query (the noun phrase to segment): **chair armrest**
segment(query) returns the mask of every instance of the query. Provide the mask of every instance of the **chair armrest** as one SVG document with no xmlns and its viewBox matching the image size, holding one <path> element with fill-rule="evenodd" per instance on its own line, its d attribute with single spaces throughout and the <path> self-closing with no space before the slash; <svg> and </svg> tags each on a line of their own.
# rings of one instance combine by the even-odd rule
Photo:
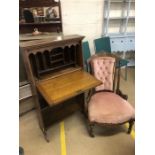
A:
<svg viewBox="0 0 155 155">
<path fill-rule="evenodd" d="M 117 91 L 116 89 L 116 94 L 117 94 L 123 98 L 123 99 L 127 100 L 128 98 L 128 96 L 127 95 L 122 93 L 122 91 L 118 89 Z"/>
</svg>

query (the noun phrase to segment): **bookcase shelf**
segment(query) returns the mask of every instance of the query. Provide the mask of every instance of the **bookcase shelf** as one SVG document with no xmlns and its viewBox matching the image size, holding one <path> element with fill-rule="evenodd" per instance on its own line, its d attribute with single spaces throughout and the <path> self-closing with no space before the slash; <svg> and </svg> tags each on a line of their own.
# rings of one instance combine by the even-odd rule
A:
<svg viewBox="0 0 155 155">
<path fill-rule="evenodd" d="M 126 55 L 128 55 L 128 53 L 134 53 L 135 49 L 135 1 L 133 0 L 104 0 L 104 20 L 102 36 L 109 36 L 110 38 L 111 51 L 114 52 L 121 52 L 123 56 L 122 58 L 126 58 Z M 129 66 L 134 66 L 134 59 L 131 60 L 131 62 L 129 58 Z"/>
<path fill-rule="evenodd" d="M 113 34 L 126 35 L 126 33 L 130 33 L 129 29 L 132 30 L 130 29 L 134 30 L 135 22 L 135 1 L 127 0 L 105 0 L 104 3 L 104 17 L 103 34 L 101 35 L 106 36 Z M 131 31 L 132 34 L 134 31 Z M 132 25 L 131 23 L 132 21 Z"/>
<path fill-rule="evenodd" d="M 45 1 L 39 0 L 19 0 L 19 33 L 21 34 L 28 33 L 32 33 L 36 27 L 39 31 L 44 32 L 62 32 L 62 22 L 61 9 L 61 5 L 60 1 L 50 0 L 43 0 Z"/>
</svg>

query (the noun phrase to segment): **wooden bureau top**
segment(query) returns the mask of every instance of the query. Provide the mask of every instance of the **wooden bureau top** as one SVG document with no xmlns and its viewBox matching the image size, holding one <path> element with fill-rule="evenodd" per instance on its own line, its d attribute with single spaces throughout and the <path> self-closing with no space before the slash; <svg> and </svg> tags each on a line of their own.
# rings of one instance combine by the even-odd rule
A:
<svg viewBox="0 0 155 155">
<path fill-rule="evenodd" d="M 55 45 L 57 43 L 62 43 L 81 40 L 85 37 L 84 36 L 76 35 L 69 35 L 63 36 L 65 35 L 60 35 L 58 36 L 54 36 L 50 38 L 46 39 L 33 40 L 29 41 L 21 41 L 20 43 L 20 47 L 24 49 L 32 49 L 38 47 L 53 45 Z"/>
<path fill-rule="evenodd" d="M 81 70 L 79 70 L 62 76 L 56 77 L 58 78 L 48 79 L 42 80 L 37 82 L 36 85 L 37 88 L 49 105 L 53 105 L 57 104 L 61 102 L 77 95 L 84 92 L 89 89 L 93 88 L 101 84 L 101 81 L 98 80 L 94 77 L 88 73 Z"/>
</svg>

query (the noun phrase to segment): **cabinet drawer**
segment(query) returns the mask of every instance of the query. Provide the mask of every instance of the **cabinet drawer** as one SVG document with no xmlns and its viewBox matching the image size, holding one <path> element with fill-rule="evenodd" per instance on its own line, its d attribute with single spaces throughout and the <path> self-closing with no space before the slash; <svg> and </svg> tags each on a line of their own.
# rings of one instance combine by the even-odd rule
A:
<svg viewBox="0 0 155 155">
<path fill-rule="evenodd" d="M 125 52 L 126 51 L 135 50 L 135 38 L 133 37 L 119 37 L 115 38 L 110 38 L 111 47 L 111 51 L 113 52 L 120 51 L 124 51 Z"/>
<path fill-rule="evenodd" d="M 126 37 L 127 49 L 128 51 L 133 50 L 135 50 L 135 38 L 133 37 L 128 37 L 127 39 Z"/>
<path fill-rule="evenodd" d="M 111 38 L 110 40 L 111 44 L 111 48 L 112 52 L 121 51 L 126 51 L 126 39 L 121 37 L 122 38 Z"/>
</svg>

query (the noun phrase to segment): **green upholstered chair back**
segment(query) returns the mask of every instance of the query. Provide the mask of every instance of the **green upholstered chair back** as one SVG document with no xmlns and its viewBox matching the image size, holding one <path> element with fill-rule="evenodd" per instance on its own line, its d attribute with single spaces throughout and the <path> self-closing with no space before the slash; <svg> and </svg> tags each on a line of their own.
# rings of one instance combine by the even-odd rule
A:
<svg viewBox="0 0 155 155">
<path fill-rule="evenodd" d="M 91 54 L 90 55 L 90 50 L 88 41 L 86 41 L 82 43 L 83 57 L 85 62 L 86 61 L 87 61 L 88 58 L 90 58 Z"/>
<path fill-rule="evenodd" d="M 111 51 L 110 38 L 108 37 L 102 37 L 94 40 L 95 52 L 98 53 L 102 51 L 109 52 L 111 53 Z"/>
<path fill-rule="evenodd" d="M 89 71 L 88 70 L 87 60 L 90 58 L 91 55 L 88 41 L 86 41 L 82 43 L 83 57 L 84 62 L 84 66 L 85 70 Z"/>
</svg>

